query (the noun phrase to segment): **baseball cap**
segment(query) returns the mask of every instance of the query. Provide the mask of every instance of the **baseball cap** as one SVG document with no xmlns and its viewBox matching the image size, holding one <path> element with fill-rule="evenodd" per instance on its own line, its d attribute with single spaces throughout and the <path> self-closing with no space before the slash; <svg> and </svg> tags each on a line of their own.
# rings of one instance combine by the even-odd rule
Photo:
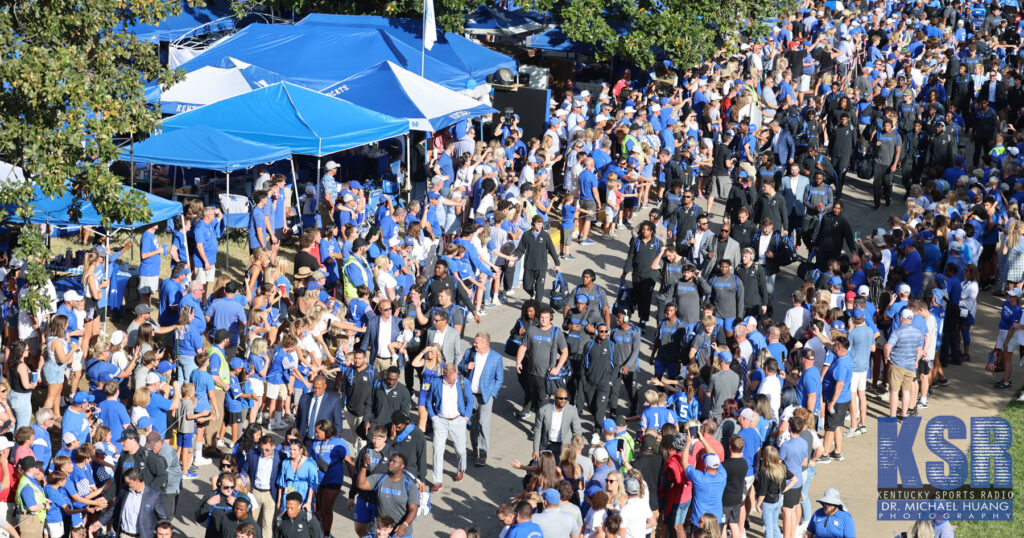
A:
<svg viewBox="0 0 1024 538">
<path fill-rule="evenodd" d="M 721 358 L 724 363 L 728 364 L 733 360 L 733 356 L 731 352 L 727 350 L 724 350 L 716 354 L 720 358 Z"/>
<path fill-rule="evenodd" d="M 862 309 L 858 308 L 854 308 L 851 312 L 851 316 L 856 319 L 864 319 L 866 316 L 866 312 Z"/>
<path fill-rule="evenodd" d="M 845 333 L 846 331 L 846 326 L 844 322 L 840 320 L 835 320 L 837 321 L 832 322 L 831 327 L 834 331 L 835 330 Z"/>
<path fill-rule="evenodd" d="M 945 305 L 947 298 L 947 293 L 943 290 L 938 288 L 932 289 L 932 296 L 936 303 L 940 305 Z"/>
<path fill-rule="evenodd" d="M 148 429 L 152 427 L 152 422 L 151 418 L 147 416 L 143 416 L 138 419 L 137 426 L 139 430 L 144 430 Z"/>
<path fill-rule="evenodd" d="M 311 278 L 313 280 L 325 279 L 326 275 L 323 271 L 317 270 L 312 273 Z"/>
<path fill-rule="evenodd" d="M 840 287 L 842 284 L 842 280 L 840 277 L 836 276 L 832 276 L 829 280 L 829 285 L 831 286 Z"/>
<path fill-rule="evenodd" d="M 627 113 L 635 113 L 636 111 L 636 109 L 635 108 L 631 106 L 628 106 L 624 108 L 624 112 Z"/>
<path fill-rule="evenodd" d="M 38 461 L 32 456 L 27 456 L 22 458 L 19 462 L 19 466 L 23 473 L 28 471 L 33 468 L 43 468 L 43 464 Z"/>
<path fill-rule="evenodd" d="M 62 435 L 62 440 L 65 445 L 69 445 L 79 439 L 71 432 L 67 432 Z"/>
<path fill-rule="evenodd" d="M 749 326 L 751 325 L 756 326 L 757 326 L 757 322 L 755 318 L 752 316 L 748 316 L 744 319 L 743 324 Z"/>
<path fill-rule="evenodd" d="M 927 230 L 920 232 L 919 237 L 921 240 L 926 242 L 934 240 L 934 235 L 931 231 Z"/>
<path fill-rule="evenodd" d="M 84 297 L 80 293 L 75 290 L 69 290 L 64 293 L 63 298 L 67 302 L 84 300 Z"/>
<path fill-rule="evenodd" d="M 600 462 L 608 461 L 609 457 L 607 450 L 603 447 L 596 447 L 591 453 L 595 461 Z"/>
<path fill-rule="evenodd" d="M 355 200 L 353 195 L 350 193 L 345 193 L 342 198 L 343 203 L 347 203 Z"/>
<path fill-rule="evenodd" d="M 914 246 L 914 243 L 912 239 L 908 238 L 902 241 L 899 246 L 900 250 L 905 248 Z"/>
<path fill-rule="evenodd" d="M 442 197 L 441 196 L 438 192 L 434 191 L 429 191 L 427 194 L 427 198 L 430 199 L 439 199 Z"/>
<path fill-rule="evenodd" d="M 163 380 L 158 373 L 154 372 L 148 372 L 145 379 L 146 385 L 150 385 L 152 384 L 159 383 Z"/>
<path fill-rule="evenodd" d="M 591 497 L 596 493 L 604 490 L 600 485 L 596 484 L 591 484 L 585 491 L 586 497 Z"/>
<path fill-rule="evenodd" d="M 244 363 L 240 358 L 236 357 L 230 360 L 229 365 L 230 369 L 234 370 L 244 368 Z"/>
<path fill-rule="evenodd" d="M 716 452 L 709 452 L 704 454 L 703 459 L 706 467 L 711 468 L 718 468 L 722 462 Z"/>
<path fill-rule="evenodd" d="M 634 478 L 627 478 L 624 482 L 625 491 L 629 495 L 638 495 L 640 492 L 640 486 L 639 482 Z"/>
<path fill-rule="evenodd" d="M 899 295 L 909 294 L 911 291 L 910 285 L 903 283 L 898 286 L 897 291 Z"/>
<path fill-rule="evenodd" d="M 860 285 L 857 289 L 857 293 L 859 296 L 866 297 L 870 295 L 870 288 L 866 285 Z"/>
<path fill-rule="evenodd" d="M 354 190 L 360 190 L 364 189 L 364 188 L 361 183 L 357 180 L 353 180 L 348 183 L 348 188 Z"/>
<path fill-rule="evenodd" d="M 542 493 L 542 497 L 545 503 L 549 505 L 555 505 L 559 504 L 561 500 L 561 496 L 557 489 L 549 488 Z"/>
<path fill-rule="evenodd" d="M 157 371 L 161 374 L 167 373 L 167 372 L 175 368 L 169 361 L 164 360 L 159 362 L 157 367 Z"/>
<path fill-rule="evenodd" d="M 856 293 L 852 291 L 848 291 L 845 295 L 845 301 L 848 302 L 853 302 L 855 299 L 857 295 Z"/>
<path fill-rule="evenodd" d="M 86 403 L 92 402 L 96 399 L 92 394 L 83 391 L 79 391 L 74 394 L 72 401 L 73 405 L 80 405 Z"/>
<path fill-rule="evenodd" d="M 574 297 L 576 302 L 589 303 L 589 298 L 590 297 L 585 294 L 578 294 Z"/>
<path fill-rule="evenodd" d="M 741 409 L 741 411 L 739 416 L 747 420 L 753 420 L 757 418 L 756 413 L 752 409 L 748 408 Z"/>
<path fill-rule="evenodd" d="M 738 177 L 743 178 L 748 177 L 748 172 L 744 171 L 741 170 L 738 174 Z"/>
<path fill-rule="evenodd" d="M 135 315 L 141 315 L 153 312 L 152 311 L 152 307 L 148 305 L 144 304 L 138 304 L 135 308 Z"/>
<path fill-rule="evenodd" d="M 332 170 L 336 169 L 340 167 L 335 161 L 331 160 L 325 164 L 325 170 Z"/>
<path fill-rule="evenodd" d="M 614 419 L 609 418 L 605 418 L 602 422 L 602 428 L 604 431 L 608 431 L 612 432 L 616 431 L 616 423 Z"/>
<path fill-rule="evenodd" d="M 658 446 L 658 440 L 652 435 L 644 435 L 641 442 L 641 451 L 656 451 Z"/>
<path fill-rule="evenodd" d="M 909 319 L 913 318 L 914 314 L 912 310 L 908 308 L 906 308 L 901 311 L 901 318 L 905 319 Z"/>
<path fill-rule="evenodd" d="M 111 345 L 117 346 L 121 344 L 125 341 L 126 335 L 124 331 L 118 330 L 111 335 L 110 340 Z"/>
</svg>

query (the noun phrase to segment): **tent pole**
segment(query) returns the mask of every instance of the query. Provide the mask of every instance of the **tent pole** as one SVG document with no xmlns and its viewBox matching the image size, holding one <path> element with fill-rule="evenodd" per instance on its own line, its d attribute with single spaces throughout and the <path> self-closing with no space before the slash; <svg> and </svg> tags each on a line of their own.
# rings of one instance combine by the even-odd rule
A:
<svg viewBox="0 0 1024 538">
<path fill-rule="evenodd" d="M 294 156 L 289 158 L 289 160 L 293 182 L 293 191 L 295 198 L 295 211 L 298 216 L 299 230 L 301 231 L 303 226 L 302 221 L 301 204 L 299 196 L 299 186 L 294 163 Z"/>
<path fill-rule="evenodd" d="M 130 184 L 134 189 L 134 143 L 133 134 L 131 134 L 130 149 Z"/>
<path fill-rule="evenodd" d="M 321 193 L 320 186 L 321 157 L 318 155 L 316 169 L 314 175 L 315 182 L 314 195 L 314 223 L 318 223 L 317 218 L 319 214 L 319 202 Z M 323 227 L 323 222 L 318 225 Z M 333 207 L 332 212 L 333 214 Z"/>
<path fill-rule="evenodd" d="M 148 164 L 149 186 L 149 193 L 152 194 L 153 192 L 153 169 L 152 164 Z"/>
<path fill-rule="evenodd" d="M 110 267 L 109 260 L 110 256 L 109 235 L 109 230 L 108 234 L 104 236 L 104 241 L 105 245 L 104 249 L 105 253 L 104 273 L 110 283 L 107 288 L 102 292 L 107 296 L 107 300 L 104 303 L 104 314 L 103 318 L 104 320 L 102 333 L 106 335 L 108 315 L 109 295 L 110 287 L 114 284 L 110 274 Z"/>
<path fill-rule="evenodd" d="M 411 136 L 411 131 L 406 134 L 405 154 L 405 171 L 403 183 L 403 187 L 406 192 L 406 202 L 410 201 L 412 196 L 411 191 L 411 145 L 412 141 Z"/>
<path fill-rule="evenodd" d="M 230 269 L 231 264 L 230 253 L 230 228 L 229 223 L 225 226 L 226 245 L 226 249 L 225 272 L 227 273 Z M 227 200 L 231 202 L 230 185 L 230 172 L 226 172 L 226 188 Z M 230 220 L 229 215 L 229 208 L 224 208 L 226 209 L 224 213 L 227 220 Z"/>
</svg>

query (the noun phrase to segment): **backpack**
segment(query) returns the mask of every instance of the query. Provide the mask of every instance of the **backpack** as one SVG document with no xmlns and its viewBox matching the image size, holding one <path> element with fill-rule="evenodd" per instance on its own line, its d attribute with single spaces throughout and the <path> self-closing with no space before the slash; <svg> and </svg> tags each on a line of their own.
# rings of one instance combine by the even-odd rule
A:
<svg viewBox="0 0 1024 538">
<path fill-rule="evenodd" d="M 522 327 L 522 320 L 518 319 L 512 329 L 509 337 L 506 341 L 504 348 L 504 353 L 511 357 L 515 357 L 518 352 L 519 348 L 522 343 L 522 337 L 518 334 L 518 330 Z"/>
<path fill-rule="evenodd" d="M 796 256 L 794 247 L 792 241 L 789 237 L 783 238 L 780 234 L 776 234 L 775 243 L 775 247 L 773 251 L 773 260 L 776 265 L 781 268 L 789 265 L 794 261 Z"/>
<path fill-rule="evenodd" d="M 821 274 L 821 272 L 811 260 L 814 260 L 815 251 L 813 250 L 808 253 L 807 259 L 799 264 L 797 271 L 797 276 L 805 282 L 815 282 Z"/>
<path fill-rule="evenodd" d="M 633 301 L 631 293 L 631 287 L 627 285 L 625 279 L 620 279 L 619 288 L 614 305 L 614 309 L 620 309 L 627 313 L 627 316 L 631 315 L 633 307 Z"/>
<path fill-rule="evenodd" d="M 562 273 L 557 273 L 551 290 L 549 294 L 550 307 L 557 312 L 561 312 L 563 309 L 566 303 L 568 295 L 568 289 L 563 277 Z"/>
</svg>

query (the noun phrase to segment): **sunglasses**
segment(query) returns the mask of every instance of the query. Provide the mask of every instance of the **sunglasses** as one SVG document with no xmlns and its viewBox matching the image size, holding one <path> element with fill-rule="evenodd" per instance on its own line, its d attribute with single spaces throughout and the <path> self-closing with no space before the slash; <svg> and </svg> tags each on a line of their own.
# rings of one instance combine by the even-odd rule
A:
<svg viewBox="0 0 1024 538">
<path fill-rule="evenodd" d="M 558 401 L 567 401 L 568 399 L 568 397 L 557 397 L 556 395 L 555 399 Z"/>
<path fill-rule="evenodd" d="M 599 330 L 598 333 L 601 334 L 606 334 L 610 332 L 607 330 Z"/>
</svg>

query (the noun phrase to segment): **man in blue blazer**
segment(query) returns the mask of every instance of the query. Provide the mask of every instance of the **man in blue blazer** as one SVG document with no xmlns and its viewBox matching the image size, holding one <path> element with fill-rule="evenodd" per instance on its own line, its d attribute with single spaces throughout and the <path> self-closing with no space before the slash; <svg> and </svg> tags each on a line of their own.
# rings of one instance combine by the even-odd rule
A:
<svg viewBox="0 0 1024 538">
<path fill-rule="evenodd" d="M 312 454 L 312 444 L 316 440 L 315 431 L 315 425 L 321 420 L 327 420 L 335 425 L 340 432 L 343 423 L 342 408 L 341 400 L 337 394 L 326 392 L 327 383 L 325 375 L 320 374 L 313 381 L 313 391 L 302 395 L 299 402 L 295 425 L 303 439 L 308 452 Z"/>
<path fill-rule="evenodd" d="M 239 472 L 248 476 L 251 487 L 249 495 L 256 501 L 257 509 L 253 511 L 253 517 L 261 529 L 262 536 L 268 537 L 272 536 L 273 522 L 275 514 L 275 505 L 277 497 L 277 483 L 282 461 L 282 452 L 276 449 L 276 444 L 273 437 L 269 434 L 265 434 L 260 438 L 258 446 L 251 449 L 239 468 Z"/>
<path fill-rule="evenodd" d="M 392 365 L 398 366 L 398 355 L 394 353 L 388 348 L 389 344 L 396 341 L 402 330 L 400 320 L 393 315 L 393 304 L 387 300 L 382 300 L 378 306 L 378 314 L 369 316 L 365 335 L 361 343 L 361 348 L 367 353 L 367 362 L 379 372 L 384 372 Z"/>
<path fill-rule="evenodd" d="M 490 349 L 490 335 L 485 332 L 477 333 L 471 348 L 467 349 L 459 365 L 459 372 L 470 381 L 470 387 L 476 403 L 474 409 L 476 416 L 475 420 L 471 420 L 470 440 L 476 466 L 484 466 L 489 448 L 490 426 L 493 404 L 496 396 L 503 384 L 504 373 L 501 354 Z"/>
<path fill-rule="evenodd" d="M 120 536 L 154 536 L 157 524 L 161 521 L 170 519 L 162 491 L 145 485 L 142 473 L 138 468 L 131 468 L 124 475 L 127 487 L 123 489 L 117 497 L 113 509 L 105 511 L 98 521 L 93 524 L 90 529 L 94 533 L 99 530 L 101 526 L 105 526 L 113 522 L 113 530 Z M 137 506 L 137 514 L 125 513 L 127 509 L 126 504 L 129 497 L 142 496 L 138 503 L 132 502 L 130 506 Z"/>
<path fill-rule="evenodd" d="M 795 142 L 791 133 L 787 130 L 782 128 L 781 124 L 776 120 L 771 122 L 770 127 L 771 132 L 769 133 L 771 150 L 775 154 L 778 165 L 789 167 L 787 166 L 795 159 Z"/>
<path fill-rule="evenodd" d="M 455 364 L 449 363 L 442 368 L 442 377 L 433 379 L 428 390 L 427 410 L 433 426 L 433 445 L 434 449 L 433 470 L 433 486 L 430 491 L 440 491 L 443 477 L 444 454 L 448 437 L 452 438 L 459 460 L 458 470 L 454 478 L 455 483 L 461 481 L 464 477 L 467 461 L 466 441 L 467 425 L 473 412 L 475 400 L 470 387 L 470 381 L 460 375 Z"/>
</svg>

